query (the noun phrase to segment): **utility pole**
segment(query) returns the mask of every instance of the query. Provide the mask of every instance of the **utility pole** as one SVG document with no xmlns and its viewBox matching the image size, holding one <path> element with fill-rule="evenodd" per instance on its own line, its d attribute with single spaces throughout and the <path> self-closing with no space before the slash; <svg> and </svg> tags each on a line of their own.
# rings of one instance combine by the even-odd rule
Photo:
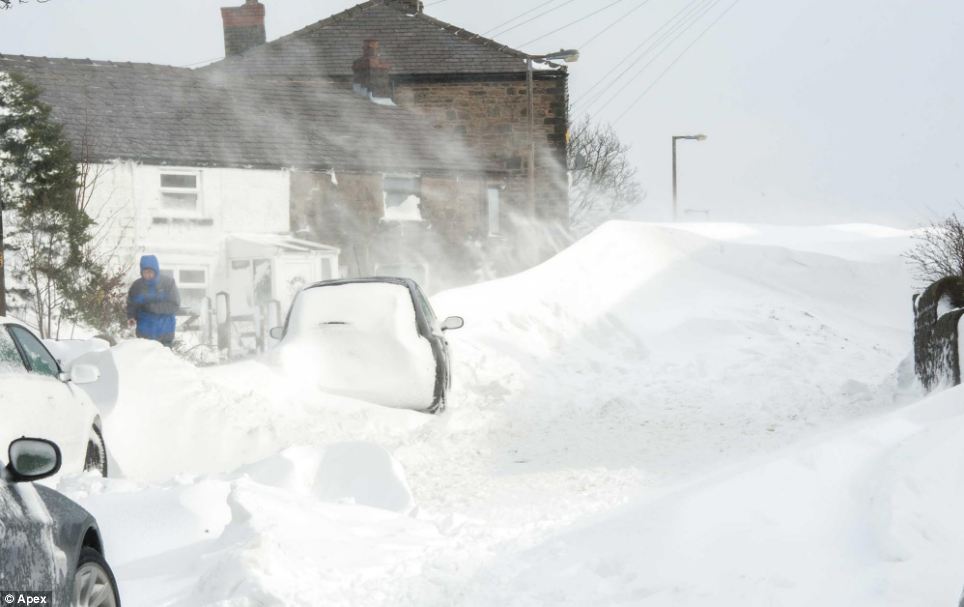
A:
<svg viewBox="0 0 964 607">
<path fill-rule="evenodd" d="M 698 135 L 672 136 L 672 202 L 673 222 L 678 221 L 678 204 L 677 163 L 677 140 L 689 140 L 704 141 L 707 137 L 703 134 Z"/>
</svg>

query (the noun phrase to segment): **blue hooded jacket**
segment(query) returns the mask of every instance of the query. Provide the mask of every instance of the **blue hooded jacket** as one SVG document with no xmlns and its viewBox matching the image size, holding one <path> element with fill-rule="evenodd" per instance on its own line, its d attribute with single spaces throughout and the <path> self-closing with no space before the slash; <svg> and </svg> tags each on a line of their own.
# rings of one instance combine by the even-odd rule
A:
<svg viewBox="0 0 964 607">
<path fill-rule="evenodd" d="M 152 280 L 138 279 L 134 282 L 129 291 L 127 305 L 127 318 L 136 320 L 138 337 L 165 342 L 173 341 L 176 324 L 175 315 L 180 307 L 180 295 L 173 277 L 161 275 L 158 261 L 155 255 L 143 255 L 140 261 L 140 269 L 154 269 L 155 276 Z"/>
</svg>

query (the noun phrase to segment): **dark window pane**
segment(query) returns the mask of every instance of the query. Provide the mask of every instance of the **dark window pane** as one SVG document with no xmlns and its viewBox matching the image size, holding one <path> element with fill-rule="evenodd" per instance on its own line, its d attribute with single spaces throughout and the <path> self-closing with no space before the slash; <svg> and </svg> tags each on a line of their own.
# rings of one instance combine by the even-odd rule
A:
<svg viewBox="0 0 964 607">
<path fill-rule="evenodd" d="M 420 178 L 416 177 L 394 177 L 386 176 L 383 182 L 383 188 L 385 192 L 393 192 L 418 195 L 420 192 Z"/>
<path fill-rule="evenodd" d="M 32 371 L 41 374 L 57 377 L 60 371 L 57 362 L 36 337 L 27 330 L 22 327 L 14 325 L 10 327 L 12 333 L 25 352 Z"/>
<path fill-rule="evenodd" d="M 183 175 L 165 174 L 161 176 L 161 187 L 168 188 L 188 188 L 193 189 L 197 187 L 197 175 Z"/>
<path fill-rule="evenodd" d="M 5 327 L 0 326 L 0 373 L 21 372 L 26 372 L 26 368 L 13 340 Z"/>
</svg>

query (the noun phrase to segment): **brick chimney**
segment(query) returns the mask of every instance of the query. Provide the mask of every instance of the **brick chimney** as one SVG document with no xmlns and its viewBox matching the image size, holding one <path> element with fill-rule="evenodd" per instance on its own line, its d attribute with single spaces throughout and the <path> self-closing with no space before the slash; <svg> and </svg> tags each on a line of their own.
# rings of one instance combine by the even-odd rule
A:
<svg viewBox="0 0 964 607">
<path fill-rule="evenodd" d="M 377 98 L 391 98 L 393 93 L 389 73 L 392 66 L 381 58 L 379 41 L 375 39 L 369 39 L 364 42 L 362 57 L 354 61 L 352 67 L 354 73 L 353 86 L 356 90 Z"/>
<path fill-rule="evenodd" d="M 266 42 L 265 24 L 265 6 L 256 0 L 246 0 L 242 6 L 221 8 L 224 34 L 225 55 L 229 57 L 240 54 L 254 47 L 261 45 Z"/>
<path fill-rule="evenodd" d="M 422 13 L 424 9 L 424 3 L 420 0 L 392 0 L 392 2 L 410 14 Z"/>
</svg>

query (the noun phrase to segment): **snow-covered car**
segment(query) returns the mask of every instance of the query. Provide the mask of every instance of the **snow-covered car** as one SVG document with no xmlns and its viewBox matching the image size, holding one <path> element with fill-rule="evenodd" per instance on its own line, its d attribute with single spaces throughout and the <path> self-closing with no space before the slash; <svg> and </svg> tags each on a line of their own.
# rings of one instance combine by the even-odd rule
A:
<svg viewBox="0 0 964 607">
<path fill-rule="evenodd" d="M 9 443 L 8 464 L 0 472 L 0 534 L 4 556 L 0 559 L 0 605 L 47 604 L 81 607 L 119 607 L 120 601 L 116 580 L 105 558 L 101 534 L 95 518 L 80 506 L 55 490 L 32 482 L 57 474 L 62 462 L 60 449 L 55 443 L 43 439 L 21 438 Z"/>
<path fill-rule="evenodd" d="M 45 436 L 56 442 L 62 450 L 64 472 L 73 473 L 94 469 L 107 477 L 108 460 L 99 411 L 79 385 L 97 381 L 100 372 L 95 366 L 79 364 L 72 367 L 69 374 L 63 371 L 58 361 L 27 326 L 13 319 L 0 316 L 0 421 L 0 445 L 22 436 Z"/>
<path fill-rule="evenodd" d="M 435 413 L 443 411 L 451 381 L 449 350 L 445 332 L 463 327 L 464 321 L 459 317 L 450 317 L 440 323 L 426 297 L 415 281 L 410 279 L 374 277 L 323 281 L 307 286 L 298 293 L 291 306 L 284 327 L 272 329 L 271 336 L 281 341 L 276 354 L 286 369 L 305 377 L 317 378 L 317 386 L 324 391 L 396 408 L 412 409 Z"/>
</svg>

